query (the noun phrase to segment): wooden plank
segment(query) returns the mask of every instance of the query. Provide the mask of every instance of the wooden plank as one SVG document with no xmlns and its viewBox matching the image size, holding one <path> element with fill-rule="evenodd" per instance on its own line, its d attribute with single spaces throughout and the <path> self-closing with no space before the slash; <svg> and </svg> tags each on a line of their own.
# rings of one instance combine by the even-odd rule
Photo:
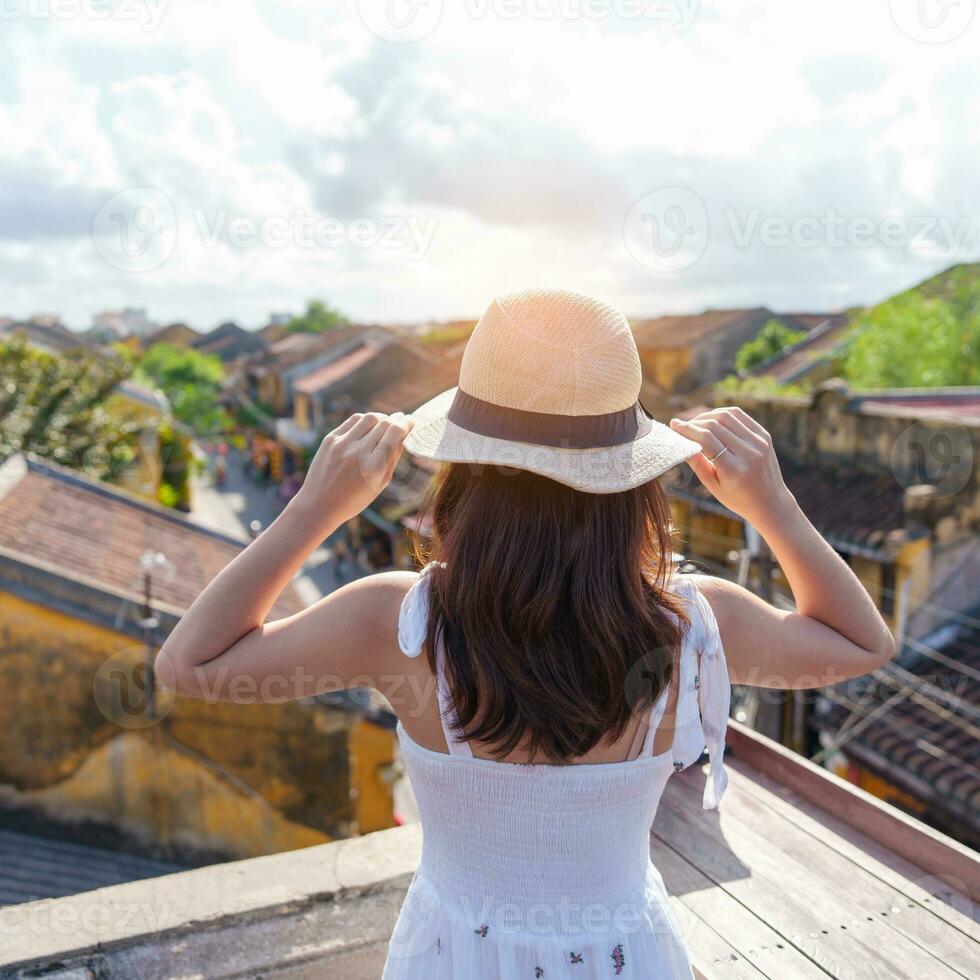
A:
<svg viewBox="0 0 980 980">
<path fill-rule="evenodd" d="M 678 900 L 672 900 L 672 909 L 685 943 L 695 977 L 701 980 L 772 980 L 744 959 L 689 907 Z"/>
<path fill-rule="evenodd" d="M 980 901 L 980 855 L 965 846 L 933 829 L 742 724 L 731 719 L 726 742 L 730 752 L 811 802 L 834 812 L 856 829 L 861 831 L 930 874 L 962 881 L 968 897 L 975 902 Z"/>
<path fill-rule="evenodd" d="M 790 851 L 772 846 L 769 823 L 755 831 L 735 814 L 738 786 L 731 786 L 720 811 L 702 811 L 695 785 L 681 786 L 689 780 L 674 777 L 665 792 L 653 830 L 703 872 L 834 977 L 861 979 L 878 976 L 916 980 L 959 976 L 954 971 L 872 915 L 846 891 L 819 859 L 825 855 L 800 831 Z"/>
<path fill-rule="evenodd" d="M 728 761 L 729 772 L 736 772 L 745 777 L 745 789 L 818 839 L 831 843 L 843 854 L 895 888 L 911 900 L 926 907 L 934 914 L 975 941 L 980 941 L 980 908 L 965 895 L 963 881 L 950 882 L 939 876 L 932 875 L 845 822 L 832 813 L 804 799 L 791 790 L 737 758 Z"/>
<path fill-rule="evenodd" d="M 777 812 L 749 790 L 750 780 L 730 768 L 730 787 L 724 801 L 739 822 L 748 826 L 764 828 L 764 841 L 792 859 L 805 848 L 809 863 L 818 866 L 826 881 L 832 882 L 837 896 L 845 895 L 860 907 L 876 917 L 931 956 L 965 976 L 974 976 L 980 973 L 980 947 L 972 939 L 933 914 L 931 907 L 908 900 L 901 890 L 875 876 L 865 868 L 863 862 L 855 862 L 840 852 L 837 840 L 821 840 L 808 833 L 795 815 Z M 689 794 L 690 805 L 696 805 L 697 788 L 689 784 L 681 785 L 682 792 Z"/>
<path fill-rule="evenodd" d="M 696 867 L 654 835 L 652 839 L 652 857 L 663 878 L 674 903 L 687 909 L 696 924 L 684 937 L 694 962 L 707 974 L 722 977 L 765 977 L 777 980 L 826 980 L 828 974 L 794 947 L 753 913 L 700 872 Z"/>
</svg>

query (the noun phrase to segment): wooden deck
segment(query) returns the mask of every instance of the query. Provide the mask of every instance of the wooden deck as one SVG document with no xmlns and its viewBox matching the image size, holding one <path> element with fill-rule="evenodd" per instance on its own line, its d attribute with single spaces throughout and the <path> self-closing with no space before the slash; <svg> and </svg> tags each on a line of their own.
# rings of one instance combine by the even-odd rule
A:
<svg viewBox="0 0 980 980">
<path fill-rule="evenodd" d="M 652 853 L 670 892 L 696 968 L 704 977 L 788 980 L 795 978 L 911 978 L 926 980 L 956 977 L 980 977 L 980 936 L 976 906 L 966 894 L 980 895 L 980 860 L 977 855 L 802 761 L 754 734 L 742 737 L 737 729 L 729 740 L 729 789 L 718 811 L 703 811 L 699 805 L 704 776 L 695 767 L 669 781 L 653 830 Z"/>
<path fill-rule="evenodd" d="M 701 810 L 704 773 L 696 766 L 670 779 L 653 829 L 652 853 L 670 892 L 696 972 L 706 980 L 812 978 L 941 980 L 952 977 L 980 978 L 980 936 L 974 903 L 980 903 L 980 856 L 759 735 L 733 722 L 728 735 L 729 789 L 718 811 Z M 0 933 L 0 980 L 44 976 L 56 980 L 97 976 L 106 980 L 170 980 L 175 976 L 233 980 L 258 976 L 272 980 L 378 980 L 384 963 L 390 931 L 421 852 L 421 827 L 412 825 L 302 850 L 224 864 L 6 908 Z M 648 980 L 637 963 L 631 976 Z"/>
</svg>

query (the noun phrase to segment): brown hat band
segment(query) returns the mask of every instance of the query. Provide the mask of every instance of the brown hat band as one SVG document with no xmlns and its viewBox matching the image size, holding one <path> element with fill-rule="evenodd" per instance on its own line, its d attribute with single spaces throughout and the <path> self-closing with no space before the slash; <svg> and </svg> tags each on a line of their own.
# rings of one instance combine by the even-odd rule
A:
<svg viewBox="0 0 980 980">
<path fill-rule="evenodd" d="M 458 389 L 447 415 L 448 420 L 469 432 L 494 438 L 530 444 L 575 449 L 602 448 L 626 444 L 651 432 L 651 421 L 639 401 L 620 411 L 599 415 L 568 416 L 525 411 L 502 406 L 478 399 Z"/>
</svg>

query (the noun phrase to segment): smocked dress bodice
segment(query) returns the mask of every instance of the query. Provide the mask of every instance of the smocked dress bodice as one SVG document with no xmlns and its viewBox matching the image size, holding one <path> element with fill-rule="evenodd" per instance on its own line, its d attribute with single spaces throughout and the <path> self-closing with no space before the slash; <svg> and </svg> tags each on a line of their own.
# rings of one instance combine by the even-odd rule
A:
<svg viewBox="0 0 980 980">
<path fill-rule="evenodd" d="M 454 713 L 439 650 L 436 657 L 439 702 L 449 753 L 437 752 L 417 744 L 399 723 L 398 733 L 405 764 L 418 803 L 423 831 L 422 857 L 392 936 L 384 980 L 415 978 L 464 980 L 622 977 L 647 978 L 693 976 L 660 874 L 650 860 L 650 830 L 663 789 L 672 773 L 695 763 L 707 748 L 710 761 L 703 806 L 715 807 L 727 786 L 722 752 L 731 698 L 727 668 L 714 616 L 692 580 L 675 576 L 670 588 L 684 600 L 689 624 L 682 642 L 672 748 L 653 756 L 654 734 L 666 708 L 666 691 L 655 704 L 627 762 L 557 765 L 507 763 L 473 756 L 470 745 L 453 737 Z M 428 616 L 428 565 L 402 603 L 398 640 L 406 656 L 422 653 Z"/>
</svg>

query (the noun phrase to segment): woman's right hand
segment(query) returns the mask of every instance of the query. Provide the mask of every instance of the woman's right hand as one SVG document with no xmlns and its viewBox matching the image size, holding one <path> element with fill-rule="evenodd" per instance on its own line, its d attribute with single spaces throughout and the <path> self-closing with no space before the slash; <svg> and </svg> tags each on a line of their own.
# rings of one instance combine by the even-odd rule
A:
<svg viewBox="0 0 980 980">
<path fill-rule="evenodd" d="M 739 407 L 724 407 L 701 413 L 689 420 L 671 419 L 671 429 L 701 445 L 703 451 L 688 461 L 700 481 L 719 502 L 761 531 L 796 503 L 785 485 L 769 432 Z"/>
<path fill-rule="evenodd" d="M 403 441 L 415 423 L 401 412 L 389 416 L 378 413 L 354 414 L 323 438 L 296 499 L 298 507 L 322 518 L 325 524 L 341 524 L 363 511 L 390 482 L 403 450 Z"/>
</svg>

